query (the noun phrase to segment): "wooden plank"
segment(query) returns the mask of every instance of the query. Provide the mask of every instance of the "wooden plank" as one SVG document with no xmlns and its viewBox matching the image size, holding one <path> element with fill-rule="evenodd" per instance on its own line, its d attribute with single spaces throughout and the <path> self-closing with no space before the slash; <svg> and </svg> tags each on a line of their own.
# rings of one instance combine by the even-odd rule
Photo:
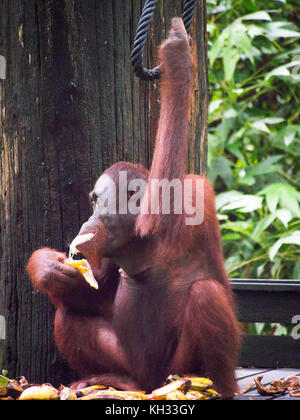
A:
<svg viewBox="0 0 300 420">
<path fill-rule="evenodd" d="M 263 375 L 262 384 L 266 386 L 272 382 L 276 380 L 283 379 L 289 376 L 300 376 L 300 369 L 274 369 L 267 371 L 262 371 L 260 372 L 256 369 L 246 369 L 244 373 L 250 375 L 238 381 L 239 389 L 241 391 L 254 382 L 254 378 Z M 235 400 L 246 400 L 250 399 L 261 400 L 273 400 L 277 399 L 288 400 L 297 399 L 287 396 L 289 395 L 277 396 L 273 396 L 267 397 L 259 395 L 255 387 L 246 393 L 240 396 L 235 397 Z M 243 368 L 241 373 L 242 375 Z"/>
<path fill-rule="evenodd" d="M 276 291 L 291 291 L 300 292 L 300 281 L 296 280 L 284 279 L 277 280 L 271 279 L 231 279 L 232 286 L 233 290 L 252 290 L 273 292 Z"/>
<path fill-rule="evenodd" d="M 242 368 L 240 369 L 236 369 L 236 376 L 238 380 L 239 381 L 240 381 L 245 378 L 256 376 L 257 376 L 264 373 L 265 372 L 269 371 L 271 369 L 267 369 L 249 368 Z"/>
<path fill-rule="evenodd" d="M 274 280 L 252 279 L 240 279 L 236 280 L 232 280 L 232 286 L 237 304 L 238 310 L 238 317 L 240 322 L 266 322 L 291 323 L 293 316 L 299 313 L 300 307 L 299 303 L 300 293 L 300 281 L 290 280 Z"/>
<path fill-rule="evenodd" d="M 300 314 L 300 294 L 298 289 L 293 290 L 279 291 L 252 290 L 246 289 L 244 290 L 235 290 L 234 293 L 237 306 L 237 315 L 240 322 L 266 322 L 285 323 L 290 324 L 294 315 Z"/>
<path fill-rule="evenodd" d="M 285 378 L 289 376 L 300 376 L 300 369 L 289 369 L 283 368 L 281 369 L 273 369 L 260 374 L 264 377 L 263 378 L 261 383 L 264 385 L 268 385 L 272 382 L 276 380 L 280 380 Z"/>
<path fill-rule="evenodd" d="M 234 397 L 234 400 L 273 400 L 273 398 L 268 396 L 262 396 L 256 395 L 256 396 L 245 394 L 243 395 Z"/>
<path fill-rule="evenodd" d="M 237 314 L 240 322 L 274 322 L 292 325 L 292 318 L 300 312 L 300 282 L 291 280 L 274 280 L 240 279 L 232 281 L 233 288 L 237 305 Z M 265 368 L 288 367 L 300 367 L 300 341 L 295 340 L 291 337 L 263 336 L 255 336 L 245 335 L 243 341 L 239 361 L 240 365 L 244 367 L 261 367 Z"/>
<path fill-rule="evenodd" d="M 262 370 L 258 371 L 257 369 L 253 369 L 253 374 L 248 376 L 244 378 L 239 379 L 238 382 L 239 387 L 240 391 L 244 390 L 246 388 L 251 384 L 254 383 L 254 378 L 258 377 L 256 376 L 261 376 L 261 375 L 265 377 L 266 374 L 273 371 L 274 370 Z M 251 393 L 251 390 L 250 392 L 247 393 Z M 256 391 L 255 392 L 256 394 Z"/>
<path fill-rule="evenodd" d="M 276 368 L 284 367 L 289 368 L 300 368 L 300 340 L 295 340 L 291 337 L 283 336 L 265 336 L 245 335 L 243 338 L 242 346 L 239 357 L 239 366 L 247 367 Z"/>
</svg>

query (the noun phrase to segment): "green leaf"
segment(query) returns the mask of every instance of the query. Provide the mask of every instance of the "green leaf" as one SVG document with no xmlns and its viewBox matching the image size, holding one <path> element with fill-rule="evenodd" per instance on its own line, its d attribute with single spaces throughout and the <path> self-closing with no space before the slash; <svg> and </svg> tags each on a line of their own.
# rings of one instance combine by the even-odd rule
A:
<svg viewBox="0 0 300 420">
<path fill-rule="evenodd" d="M 233 232 L 238 232 L 244 234 L 252 229 L 253 223 L 254 222 L 250 219 L 246 221 L 237 221 L 233 222 L 229 221 L 225 223 L 224 222 L 221 226 L 223 230 L 229 230 Z"/>
<path fill-rule="evenodd" d="M 270 132 L 270 131 L 265 122 L 260 120 L 261 121 L 256 121 L 252 123 L 251 122 L 251 127 L 263 132 L 267 133 L 268 135 Z"/>
<path fill-rule="evenodd" d="M 241 17 L 240 20 L 257 20 L 270 21 L 272 20 L 270 16 L 267 12 L 263 11 L 258 11 L 260 12 L 255 12 Z"/>
<path fill-rule="evenodd" d="M 214 112 L 219 108 L 223 101 L 222 99 L 220 100 L 215 100 L 210 102 L 209 107 L 209 111 L 208 109 L 209 114 L 213 113 Z"/>
<path fill-rule="evenodd" d="M 300 133 L 300 125 L 287 125 L 280 130 L 276 136 L 275 135 L 274 141 L 283 141 L 284 145 L 287 146 L 291 145 L 292 143 L 295 139 L 298 134 L 299 137 Z"/>
<path fill-rule="evenodd" d="M 266 265 L 265 263 L 263 264 L 262 264 L 258 266 L 256 272 L 257 270 L 257 277 L 260 278 L 261 278 L 262 275 Z"/>
<path fill-rule="evenodd" d="M 254 64 L 254 62 L 253 58 L 251 54 L 252 49 L 252 45 L 251 40 L 247 34 L 247 29 L 243 24 L 237 23 L 231 28 L 230 39 L 230 46 L 231 46 L 235 45 L 239 51 L 241 53 L 245 53 Z"/>
<path fill-rule="evenodd" d="M 280 198 L 280 185 L 274 183 L 270 185 L 258 193 L 261 195 L 265 195 L 268 208 L 269 208 L 270 212 L 274 213 L 278 205 Z"/>
<path fill-rule="evenodd" d="M 248 34 L 252 39 L 256 37 L 256 36 L 260 36 L 264 34 L 264 30 L 258 26 L 256 25 L 250 25 L 248 28 Z"/>
<path fill-rule="evenodd" d="M 209 51 L 208 54 L 210 62 L 211 67 L 212 67 L 216 59 L 217 59 L 221 52 L 224 46 L 226 37 L 228 37 L 228 30 L 224 30 L 217 38 L 213 45 Z"/>
<path fill-rule="evenodd" d="M 254 176 L 263 175 L 274 172 L 278 171 L 282 167 L 280 165 L 276 165 L 273 163 L 275 163 L 282 159 L 283 155 L 275 155 L 277 156 L 272 156 L 262 161 L 257 165 L 247 170 L 247 175 L 250 176 Z"/>
<path fill-rule="evenodd" d="M 292 277 L 292 279 L 300 280 L 300 260 L 296 261 L 296 262 L 294 266 Z"/>
<path fill-rule="evenodd" d="M 251 323 L 247 324 L 248 326 L 248 334 L 253 335 L 258 335 L 258 332 L 256 327 L 256 323 Z"/>
<path fill-rule="evenodd" d="M 240 149 L 240 144 L 239 142 L 235 142 L 237 143 L 227 145 L 226 148 L 229 151 L 242 162 L 243 162 L 244 165 L 246 165 L 246 161 L 245 158 Z"/>
<path fill-rule="evenodd" d="M 236 233 L 233 232 L 229 233 L 225 233 L 222 237 L 223 240 L 226 241 L 238 241 L 242 238 L 241 237 L 240 233 Z"/>
<path fill-rule="evenodd" d="M 286 228 L 288 227 L 288 223 L 292 220 L 293 217 L 290 211 L 286 209 L 280 209 L 275 212 L 276 216 L 282 223 L 285 227 Z"/>
<path fill-rule="evenodd" d="M 222 210 L 225 211 L 236 210 L 243 213 L 247 213 L 260 209 L 262 205 L 262 198 L 255 195 L 243 195 L 242 197 L 238 198 L 231 203 L 224 206 Z"/>
<path fill-rule="evenodd" d="M 235 72 L 236 66 L 240 58 L 240 54 L 238 53 L 237 49 L 233 48 L 229 45 L 224 48 L 223 53 L 223 62 L 224 68 L 225 80 L 228 82 L 232 80 Z"/>
<path fill-rule="evenodd" d="M 274 336 L 287 335 L 288 331 L 287 332 L 287 327 L 280 324 L 278 324 L 272 323 L 271 326 L 273 328 L 275 328 L 274 335 Z"/>
<path fill-rule="evenodd" d="M 211 163 L 211 166 L 208 171 L 208 175 L 209 179 L 213 182 L 215 181 L 217 177 L 221 177 L 221 178 L 227 186 L 228 187 L 232 186 L 231 185 L 233 180 L 233 176 L 232 171 L 230 165 L 230 161 L 226 158 L 222 156 L 221 155 L 220 157 L 213 159 Z"/>
<path fill-rule="evenodd" d="M 243 176 L 240 175 L 240 178 L 238 180 L 239 184 L 244 185 L 251 186 L 255 184 L 255 178 L 252 176 L 245 175 Z"/>
<path fill-rule="evenodd" d="M 282 245 L 286 244 L 290 244 L 299 245 L 300 247 L 300 231 L 294 231 L 293 234 L 284 238 L 280 239 L 277 241 L 275 243 L 271 248 L 269 252 L 269 257 L 272 262 Z"/>
<path fill-rule="evenodd" d="M 289 70 L 288 70 L 286 66 L 281 66 L 276 68 L 270 72 L 265 76 L 265 80 L 268 81 L 270 78 L 275 76 L 280 77 L 288 77 L 291 75 Z"/>
<path fill-rule="evenodd" d="M 216 207 L 217 211 L 223 207 L 225 205 L 237 199 L 243 195 L 242 193 L 238 191 L 233 190 L 227 192 L 221 193 L 216 196 Z"/>
<path fill-rule="evenodd" d="M 281 259 L 277 257 L 275 257 L 274 262 L 272 265 L 271 270 L 271 276 L 272 278 L 276 278 L 277 273 L 279 268 L 280 268 L 281 264 Z"/>
<path fill-rule="evenodd" d="M 295 31 L 291 29 L 287 29 L 284 27 L 291 27 L 289 28 L 295 27 L 286 21 L 272 21 L 274 22 L 270 22 L 262 24 L 260 25 L 264 28 L 266 33 L 270 39 L 287 38 L 296 38 L 300 37 L 300 32 Z"/>
<path fill-rule="evenodd" d="M 272 125 L 281 123 L 285 121 L 285 119 L 284 118 L 276 117 L 268 117 L 263 119 L 260 121 L 266 122 L 264 123 Z"/>
<path fill-rule="evenodd" d="M 0 376 L 0 387 L 6 387 L 11 380 L 5 376 L 1 375 Z"/>
<path fill-rule="evenodd" d="M 292 186 L 287 184 L 279 183 L 273 183 L 259 192 L 259 195 L 265 195 L 267 204 L 271 212 L 274 212 L 277 208 L 278 204 L 280 204 L 281 208 L 289 210 L 293 217 L 300 217 L 300 210 L 299 203 L 300 199 L 299 192 Z"/>
<path fill-rule="evenodd" d="M 293 216 L 298 217 L 300 217 L 299 198 L 297 194 L 294 194 L 294 190 L 291 194 L 290 192 L 290 188 L 285 188 L 281 190 L 280 201 L 281 207 L 289 210 Z"/>
<path fill-rule="evenodd" d="M 226 259 L 225 264 L 226 270 L 229 271 L 233 269 L 241 263 L 241 259 L 239 255 L 237 254 L 234 255 Z"/>
<path fill-rule="evenodd" d="M 259 241 L 260 237 L 264 232 L 273 222 L 276 218 L 276 214 L 274 213 L 267 216 L 262 219 L 257 223 L 253 232 L 252 235 L 253 240 L 257 242 Z"/>
<path fill-rule="evenodd" d="M 260 335 L 262 334 L 265 327 L 265 323 L 255 323 L 256 331 L 256 335 Z"/>
</svg>

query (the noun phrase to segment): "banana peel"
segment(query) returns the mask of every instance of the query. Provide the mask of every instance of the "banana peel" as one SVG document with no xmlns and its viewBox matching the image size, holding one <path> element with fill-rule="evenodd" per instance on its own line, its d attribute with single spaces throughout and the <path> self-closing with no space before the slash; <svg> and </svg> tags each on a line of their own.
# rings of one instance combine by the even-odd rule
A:
<svg viewBox="0 0 300 420">
<path fill-rule="evenodd" d="M 7 387 L 3 386 L 0 386 L 0 398 L 5 397 L 6 397 L 7 393 Z"/>
<path fill-rule="evenodd" d="M 187 380 L 188 378 L 191 382 L 191 389 L 197 391 L 204 391 L 212 387 L 213 383 L 210 379 L 199 377 L 188 377 Z"/>
<path fill-rule="evenodd" d="M 194 377 L 184 376 L 183 378 L 191 381 L 191 389 L 197 391 L 203 391 L 212 387 L 213 383 L 210 379 L 201 377 Z M 169 383 L 182 378 L 176 375 L 170 375 L 167 379 L 167 383 Z"/>
<path fill-rule="evenodd" d="M 286 392 L 285 391 L 284 389 L 276 389 L 268 388 L 261 383 L 263 376 L 259 376 L 255 378 L 254 379 L 254 383 L 255 381 L 256 388 L 259 394 L 263 396 L 270 396 L 278 394 L 282 394 Z"/>
<path fill-rule="evenodd" d="M 94 277 L 93 272 L 89 263 L 86 259 L 76 260 L 73 259 L 74 255 L 79 253 L 77 246 L 82 243 L 86 242 L 92 239 L 96 235 L 92 233 L 77 235 L 72 242 L 69 249 L 69 258 L 64 263 L 76 269 L 81 273 L 88 284 L 93 288 L 98 289 L 99 287 L 97 282 Z"/>
<path fill-rule="evenodd" d="M 59 397 L 60 400 L 77 400 L 77 396 L 74 390 L 68 387 L 61 386 L 60 388 Z"/>
<path fill-rule="evenodd" d="M 178 391 L 173 391 L 167 394 L 166 396 L 166 400 L 188 400 L 188 396 L 181 391 L 176 390 Z"/>
<path fill-rule="evenodd" d="M 12 398 L 15 399 L 19 398 L 21 394 L 22 394 L 24 390 L 23 388 L 18 381 L 14 380 L 13 380 L 9 382 L 7 388 L 7 395 Z"/>
<path fill-rule="evenodd" d="M 96 280 L 94 276 L 90 265 L 86 259 L 76 260 L 71 259 L 73 258 L 68 258 L 64 263 L 76 269 L 81 273 L 88 284 L 93 288 L 98 290 L 99 288 L 98 282 Z"/>
<path fill-rule="evenodd" d="M 194 391 L 190 390 L 192 391 L 188 391 L 186 395 L 188 400 L 208 400 L 210 399 L 208 395 L 205 394 L 200 392 L 201 391 Z"/>
<path fill-rule="evenodd" d="M 152 392 L 149 397 L 149 399 L 158 400 L 163 400 L 167 399 L 167 395 L 173 392 L 180 391 L 184 393 L 186 393 L 191 387 L 191 381 L 188 379 L 184 378 L 180 378 L 178 379 L 170 382 L 166 385 L 153 391 Z"/>
<path fill-rule="evenodd" d="M 23 391 L 19 398 L 19 400 L 58 400 L 59 398 L 59 392 L 53 387 L 49 384 L 42 384 L 44 385 L 30 387 Z"/>
<path fill-rule="evenodd" d="M 126 398 L 124 394 L 123 396 L 123 393 L 119 394 L 113 391 L 100 391 L 89 394 L 83 397 L 79 398 L 79 400 L 104 400 L 102 399 L 109 400 L 123 400 L 134 399 L 132 398 Z"/>
<path fill-rule="evenodd" d="M 28 384 L 25 378 L 19 378 L 13 381 L 3 376 L 0 388 L 0 400 L 104 400 L 198 400 L 220 399 L 220 395 L 215 391 L 207 386 L 213 383 L 209 379 L 192 377 L 181 377 L 171 375 L 167 380 L 166 385 L 154 390 L 149 395 L 142 391 L 119 391 L 114 388 L 101 385 L 96 385 L 87 387 L 77 390 L 70 387 L 66 387 L 62 385 L 57 389 L 50 384 L 45 383 L 41 385 L 35 384 Z M 192 388 L 194 387 L 203 389 L 201 391 Z"/>
<path fill-rule="evenodd" d="M 167 379 L 168 384 L 176 382 L 180 379 L 184 379 L 189 380 L 191 384 L 190 389 L 186 392 L 186 396 L 188 400 L 206 400 L 221 399 L 220 394 L 211 388 L 213 386 L 213 382 L 210 379 L 201 377 L 195 377 L 185 376 L 182 378 L 176 375 L 170 375 Z"/>
<path fill-rule="evenodd" d="M 208 389 L 204 391 L 199 392 L 201 391 L 192 390 L 188 391 L 186 395 L 188 400 L 210 400 L 221 399 L 221 396 L 215 390 L 211 389 Z"/>
<path fill-rule="evenodd" d="M 104 390 L 108 389 L 107 388 L 106 386 L 102 385 L 93 385 L 95 386 L 91 386 L 83 388 L 76 390 L 75 389 L 75 393 L 78 399 L 79 398 L 86 396 L 95 391 Z"/>
<path fill-rule="evenodd" d="M 129 397 L 124 399 L 142 400 L 147 400 L 149 399 L 147 395 L 143 392 L 135 391 L 121 391 L 113 390 L 113 393 L 116 395 L 125 396 L 123 397 Z M 108 391 L 110 390 L 106 391 L 106 392 L 110 392 Z M 103 392 L 105 395 L 105 391 Z"/>
<path fill-rule="evenodd" d="M 24 390 L 20 384 L 17 380 L 12 380 L 6 377 L 7 376 L 0 375 L 0 397 L 2 398 L 7 397 L 8 399 L 13 398 L 11 399 L 16 399 L 20 396 L 23 391 Z"/>
</svg>

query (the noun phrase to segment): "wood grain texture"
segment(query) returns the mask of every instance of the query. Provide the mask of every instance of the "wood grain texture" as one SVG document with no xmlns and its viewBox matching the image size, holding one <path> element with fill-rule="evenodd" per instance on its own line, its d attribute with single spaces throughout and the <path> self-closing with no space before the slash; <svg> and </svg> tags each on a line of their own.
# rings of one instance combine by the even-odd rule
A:
<svg viewBox="0 0 300 420">
<path fill-rule="evenodd" d="M 47 299 L 33 291 L 25 271 L 25 266 L 32 251 L 40 247 L 49 246 L 65 251 L 81 225 L 90 215 L 88 192 L 102 171 L 115 162 L 122 160 L 142 163 L 149 167 L 152 155 L 159 109 L 159 82 L 151 83 L 140 81 L 134 76 L 130 67 L 129 58 L 135 32 L 144 1 L 139 0 L 0 0 L 0 54 L 7 59 L 7 78 L 0 81 L 0 312 L 6 317 L 8 329 L 7 341 L 1 343 L 0 368 L 7 368 L 10 376 L 25 375 L 30 381 L 42 382 L 65 383 L 74 376 L 57 355 L 52 338 L 53 310 Z M 194 172 L 206 171 L 206 119 L 208 102 L 205 16 L 205 0 L 197 2 L 196 23 L 192 29 L 193 45 L 199 68 L 195 81 L 195 104 L 191 119 L 191 133 L 188 168 Z M 157 47 L 166 34 L 171 17 L 181 14 L 182 0 L 162 1 L 158 5 L 145 54 L 145 64 L 152 67 L 156 65 Z"/>
</svg>

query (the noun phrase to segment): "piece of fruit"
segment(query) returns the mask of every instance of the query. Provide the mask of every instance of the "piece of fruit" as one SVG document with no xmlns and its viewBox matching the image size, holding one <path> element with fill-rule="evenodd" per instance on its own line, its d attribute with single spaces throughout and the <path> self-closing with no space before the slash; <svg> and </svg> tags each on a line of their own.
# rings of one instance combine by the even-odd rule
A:
<svg viewBox="0 0 300 420">
<path fill-rule="evenodd" d="M 59 398 L 59 394 L 57 390 L 55 388 L 48 384 L 44 384 L 40 386 L 33 386 L 28 388 L 20 395 L 19 400 L 58 400 Z"/>
<path fill-rule="evenodd" d="M 83 276 L 88 284 L 92 287 L 96 289 L 100 288 L 99 287 L 97 282 L 94 276 L 90 265 L 86 259 L 76 260 L 71 259 L 73 258 L 68 258 L 64 263 L 78 270 Z"/>
<path fill-rule="evenodd" d="M 76 389 L 75 391 L 77 398 L 80 398 L 88 395 L 93 392 L 103 390 L 107 390 L 107 387 L 103 385 L 92 385 L 94 386 L 84 387 L 86 388 Z"/>
<path fill-rule="evenodd" d="M 152 392 L 149 397 L 151 399 L 159 400 L 160 399 L 167 399 L 167 395 L 173 392 L 178 391 L 185 393 L 191 388 L 191 381 L 185 378 L 181 378 L 171 382 L 164 386 L 153 391 Z"/>
<path fill-rule="evenodd" d="M 74 390 L 68 387 L 61 386 L 59 395 L 59 399 L 62 400 L 77 400 L 77 398 L 76 394 Z"/>
<path fill-rule="evenodd" d="M 171 392 L 166 395 L 166 400 L 188 400 L 188 399 L 187 395 L 182 392 L 177 390 L 178 391 L 175 391 Z"/>
</svg>

